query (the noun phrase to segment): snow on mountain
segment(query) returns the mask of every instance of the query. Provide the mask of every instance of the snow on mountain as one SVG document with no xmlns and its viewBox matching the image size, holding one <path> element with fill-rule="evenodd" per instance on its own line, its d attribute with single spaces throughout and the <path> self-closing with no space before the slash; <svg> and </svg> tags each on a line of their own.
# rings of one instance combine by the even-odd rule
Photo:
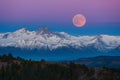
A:
<svg viewBox="0 0 120 80">
<path fill-rule="evenodd" d="M 49 48 L 50 50 L 59 48 L 64 47 L 72 47 L 80 49 L 78 48 L 83 47 L 87 47 L 91 46 L 99 50 L 113 49 L 118 48 L 116 47 L 120 46 L 120 36 L 101 35 L 93 36 L 73 36 L 68 34 L 64 32 L 53 32 L 44 27 L 36 31 L 30 31 L 24 28 L 18 30 L 14 32 L 6 33 L 0 33 L 0 47 L 9 47 L 7 46 L 13 47 L 24 48 L 33 49 L 38 48 L 36 49 L 45 48 Z"/>
</svg>

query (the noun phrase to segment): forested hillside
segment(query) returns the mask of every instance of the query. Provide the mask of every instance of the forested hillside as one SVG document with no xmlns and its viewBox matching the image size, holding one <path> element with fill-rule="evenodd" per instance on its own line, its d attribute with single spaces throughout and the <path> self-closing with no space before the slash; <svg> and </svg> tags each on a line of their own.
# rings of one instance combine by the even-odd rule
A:
<svg viewBox="0 0 120 80">
<path fill-rule="evenodd" d="M 120 80 L 120 70 L 113 69 L 101 68 L 94 68 L 86 67 L 85 65 L 75 64 L 72 62 L 68 63 L 70 64 L 63 63 L 59 63 L 47 62 L 44 60 L 39 61 L 25 60 L 19 57 L 15 58 L 10 54 L 8 55 L 4 55 L 0 56 L 0 80 Z"/>
</svg>

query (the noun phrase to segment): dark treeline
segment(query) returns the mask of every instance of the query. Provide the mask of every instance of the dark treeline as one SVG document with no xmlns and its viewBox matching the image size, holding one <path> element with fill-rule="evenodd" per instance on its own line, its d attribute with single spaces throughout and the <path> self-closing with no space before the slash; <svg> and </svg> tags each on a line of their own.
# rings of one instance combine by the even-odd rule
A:
<svg viewBox="0 0 120 80">
<path fill-rule="evenodd" d="M 84 65 L 76 64 L 75 64 L 72 62 L 71 62 L 68 64 L 63 63 L 59 63 L 45 62 L 45 60 L 37 61 L 25 60 L 19 57 L 15 58 L 10 54 L 6 55 L 4 55 L 0 56 L 0 80 L 120 80 L 120 70 L 111 69 L 103 68 L 89 68 Z"/>
</svg>

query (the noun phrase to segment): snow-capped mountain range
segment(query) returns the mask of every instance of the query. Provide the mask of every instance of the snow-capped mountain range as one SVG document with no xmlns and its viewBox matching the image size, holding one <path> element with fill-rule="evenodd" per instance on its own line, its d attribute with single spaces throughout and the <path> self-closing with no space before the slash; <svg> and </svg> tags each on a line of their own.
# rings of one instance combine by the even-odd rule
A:
<svg viewBox="0 0 120 80">
<path fill-rule="evenodd" d="M 120 50 L 120 36 L 103 35 L 87 36 L 76 36 L 70 35 L 64 32 L 53 32 L 44 27 L 40 28 L 39 30 L 35 31 L 30 31 L 25 28 L 20 29 L 14 32 L 2 33 L 0 33 L 0 47 L 11 47 L 29 49 L 39 49 L 43 48 L 51 50 L 55 50 L 56 49 L 65 47 L 68 48 L 66 47 L 71 47 L 76 49 L 80 49 L 87 48 L 92 46 L 95 49 L 99 51 L 104 51 L 105 49 L 105 51 L 109 50 L 118 49 Z"/>
</svg>

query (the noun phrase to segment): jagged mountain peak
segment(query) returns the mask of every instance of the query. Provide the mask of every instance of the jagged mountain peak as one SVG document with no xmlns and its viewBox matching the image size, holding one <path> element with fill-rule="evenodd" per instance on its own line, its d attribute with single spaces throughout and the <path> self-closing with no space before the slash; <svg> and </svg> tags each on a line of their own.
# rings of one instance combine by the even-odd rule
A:
<svg viewBox="0 0 120 80">
<path fill-rule="evenodd" d="M 95 36 L 76 36 L 68 34 L 64 32 L 53 32 L 48 29 L 45 27 L 41 27 L 39 30 L 35 31 L 29 31 L 25 28 L 20 29 L 14 32 L 5 34 L 5 33 L 0 35 L 0 46 L 10 46 L 17 47 L 15 46 L 22 48 L 20 47 L 25 48 L 30 48 L 35 49 L 33 48 L 49 47 L 50 49 L 54 49 L 64 47 L 68 47 L 79 48 L 84 46 L 87 47 L 92 47 L 100 50 L 109 49 L 113 49 L 119 46 L 117 45 L 120 45 L 120 36 L 101 35 Z"/>
<path fill-rule="evenodd" d="M 51 34 L 55 34 L 46 27 L 42 27 L 40 28 L 36 31 L 37 36 L 39 34 L 43 35 L 46 34 L 50 35 Z"/>
<path fill-rule="evenodd" d="M 46 27 L 43 27 L 39 28 L 40 30 L 45 31 L 51 31 Z"/>
<path fill-rule="evenodd" d="M 105 36 L 103 35 L 96 35 L 94 38 L 94 39 L 99 40 L 100 40 Z"/>
<path fill-rule="evenodd" d="M 28 31 L 28 29 L 26 28 L 22 28 L 16 31 L 15 32 L 19 33 L 23 33 Z"/>
</svg>

